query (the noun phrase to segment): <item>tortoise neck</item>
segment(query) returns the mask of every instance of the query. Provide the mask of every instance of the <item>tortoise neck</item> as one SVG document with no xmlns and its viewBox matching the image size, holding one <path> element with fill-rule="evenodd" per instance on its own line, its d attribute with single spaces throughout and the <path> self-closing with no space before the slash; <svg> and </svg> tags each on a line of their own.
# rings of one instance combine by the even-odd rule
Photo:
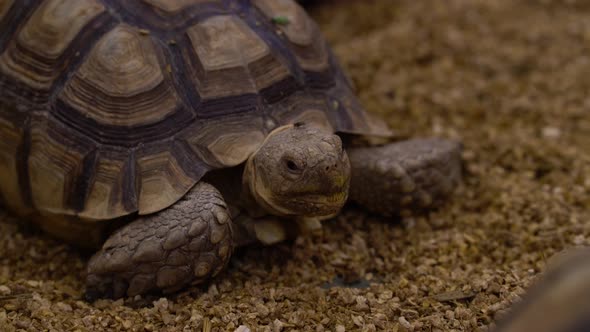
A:
<svg viewBox="0 0 590 332">
<path fill-rule="evenodd" d="M 241 199 L 248 208 L 249 211 L 259 211 L 258 216 L 266 214 L 270 214 L 278 216 L 290 216 L 289 211 L 284 211 L 266 200 L 260 193 L 262 189 L 257 180 L 257 176 L 254 165 L 253 156 L 251 156 L 246 162 L 243 173 L 242 180 L 242 190 Z M 262 213 L 263 210 L 266 213 Z"/>
</svg>

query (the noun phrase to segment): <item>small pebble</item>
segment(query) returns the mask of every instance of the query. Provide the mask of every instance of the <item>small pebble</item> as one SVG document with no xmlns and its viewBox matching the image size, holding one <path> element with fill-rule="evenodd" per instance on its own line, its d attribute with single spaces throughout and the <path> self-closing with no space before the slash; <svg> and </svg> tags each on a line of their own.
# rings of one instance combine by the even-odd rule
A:
<svg viewBox="0 0 590 332">
<path fill-rule="evenodd" d="M 273 332 L 281 332 L 283 330 L 284 324 L 283 322 L 278 319 L 275 319 L 273 322 Z"/>
<path fill-rule="evenodd" d="M 561 131 L 559 128 L 553 127 L 548 127 L 550 126 L 542 128 L 542 135 L 544 138 L 555 139 L 560 137 L 561 135 Z"/>
<path fill-rule="evenodd" d="M 0 285 L 0 295 L 9 295 L 11 294 L 11 290 L 8 286 L 2 285 Z"/>
<path fill-rule="evenodd" d="M 400 316 L 398 320 L 399 323 L 406 329 L 411 331 L 412 329 L 413 331 L 412 325 L 408 322 L 406 318 L 402 316 Z"/>
<path fill-rule="evenodd" d="M 64 312 L 72 312 L 73 310 L 71 306 L 72 305 L 67 304 L 63 302 L 57 302 L 55 305 L 58 309 Z"/>
</svg>

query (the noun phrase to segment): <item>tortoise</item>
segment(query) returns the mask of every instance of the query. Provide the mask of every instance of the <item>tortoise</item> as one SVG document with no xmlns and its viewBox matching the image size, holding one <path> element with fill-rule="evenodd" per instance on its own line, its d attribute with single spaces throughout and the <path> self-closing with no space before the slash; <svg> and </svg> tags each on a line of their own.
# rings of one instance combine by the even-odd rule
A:
<svg viewBox="0 0 590 332">
<path fill-rule="evenodd" d="M 383 120 L 366 112 L 354 95 L 353 87 L 314 22 L 294 0 L 57 0 L 30 1 L 0 0 L 0 200 L 6 208 L 56 237 L 81 246 L 99 249 L 88 262 L 86 286 L 87 298 L 132 296 L 155 291 L 169 293 L 210 279 L 224 268 L 236 246 L 252 243 L 272 244 L 319 228 L 321 220 L 335 216 L 349 198 L 370 211 L 389 216 L 438 206 L 454 189 L 460 178 L 460 143 L 448 139 L 424 138 L 397 141 Z"/>
</svg>

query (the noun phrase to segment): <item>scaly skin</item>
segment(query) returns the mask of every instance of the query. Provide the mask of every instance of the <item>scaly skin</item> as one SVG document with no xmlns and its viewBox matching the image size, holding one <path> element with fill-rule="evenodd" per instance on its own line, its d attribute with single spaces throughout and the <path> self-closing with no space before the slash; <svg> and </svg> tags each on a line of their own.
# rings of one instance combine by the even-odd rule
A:
<svg viewBox="0 0 590 332">
<path fill-rule="evenodd" d="M 201 181 L 180 201 L 169 208 L 154 215 L 142 217 L 118 230 L 106 241 L 101 250 L 94 255 L 88 264 L 87 287 L 86 297 L 90 300 L 100 297 L 113 297 L 132 296 L 154 290 L 161 290 L 166 293 L 175 291 L 191 283 L 198 283 L 216 275 L 229 260 L 233 247 L 231 220 L 224 201 L 216 188 Z"/>
<path fill-rule="evenodd" d="M 350 194 L 351 199 L 373 212 L 386 216 L 411 214 L 433 208 L 441 204 L 451 193 L 460 181 L 461 175 L 461 145 L 456 142 L 440 139 L 415 139 L 391 144 L 380 147 L 374 147 L 352 148 L 348 150 L 352 171 Z"/>
</svg>

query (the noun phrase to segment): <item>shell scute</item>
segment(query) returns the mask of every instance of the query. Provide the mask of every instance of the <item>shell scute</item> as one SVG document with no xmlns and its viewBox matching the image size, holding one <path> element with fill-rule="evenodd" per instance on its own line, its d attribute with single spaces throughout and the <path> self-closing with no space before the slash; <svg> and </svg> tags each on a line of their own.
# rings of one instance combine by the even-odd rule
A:
<svg viewBox="0 0 590 332">
<path fill-rule="evenodd" d="M 227 104 L 222 104 L 222 108 L 230 110 L 233 103 L 234 109 L 240 109 L 236 104 L 256 105 L 259 92 L 279 82 L 294 79 L 288 67 L 273 53 L 268 44 L 254 31 L 238 17 L 231 15 L 218 15 L 205 20 L 187 29 L 187 34 L 192 49 L 185 55 L 191 68 L 191 78 L 204 105 L 199 111 L 203 116 L 208 116 L 212 107 L 207 107 L 214 103 L 220 104 L 221 100 L 227 100 Z"/>
<path fill-rule="evenodd" d="M 62 58 L 68 47 L 79 34 L 81 30 L 95 18 L 105 11 L 104 7 L 98 0 L 48 0 L 43 2 L 32 14 L 0 58 L 0 73 L 10 77 L 36 90 L 49 91 L 54 82 L 67 65 Z"/>
<path fill-rule="evenodd" d="M 160 52 L 149 37 L 141 35 L 138 30 L 126 25 L 119 25 L 105 35 L 91 51 L 86 60 L 66 85 L 60 95 L 61 99 L 86 117 L 103 124 L 121 127 L 156 123 L 173 113 L 179 106 L 180 101 L 176 92 L 163 73 L 159 58 L 161 58 Z"/>
<path fill-rule="evenodd" d="M 139 201 L 138 210 L 140 214 L 147 214 L 159 211 L 171 205 L 186 193 L 194 185 L 194 180 L 186 174 L 178 162 L 170 152 L 165 150 L 157 153 L 147 153 L 137 159 L 140 184 Z"/>
<path fill-rule="evenodd" d="M 278 24 L 277 27 L 280 32 L 285 35 L 289 45 L 290 50 L 294 53 L 298 63 L 303 70 L 314 72 L 321 72 L 329 69 L 329 55 L 326 44 L 322 37 L 316 25 L 300 6 L 292 0 L 253 0 L 254 5 L 260 9 L 267 18 L 271 20 L 277 17 L 285 17 L 287 20 L 287 24 Z"/>
<path fill-rule="evenodd" d="M 19 151 L 24 141 L 24 130 L 13 123 L 0 117 L 0 185 L 0 200 L 4 201 L 11 208 L 23 214 L 27 214 L 31 209 L 27 205 L 23 191 L 19 183 L 20 163 Z"/>
<path fill-rule="evenodd" d="M 8 12 L 11 7 L 15 1 L 16 0 L 4 0 L 0 1 L 0 22 Z"/>
<path fill-rule="evenodd" d="M 43 115 L 33 117 L 31 121 L 30 144 L 30 150 L 28 160 L 28 169 L 31 194 L 34 207 L 42 213 L 62 213 L 66 208 L 67 214 L 73 214 L 73 200 L 77 199 L 78 193 L 76 189 L 77 182 L 82 180 L 84 175 L 82 174 L 84 159 L 93 149 L 92 143 L 78 136 L 75 140 L 65 135 L 60 123 Z"/>
<path fill-rule="evenodd" d="M 218 1 L 206 0 L 143 0 L 143 2 L 157 9 L 167 13 L 174 14 L 186 9 L 191 6 L 206 3 L 219 3 L 222 1 L 216 0 Z"/>
</svg>

